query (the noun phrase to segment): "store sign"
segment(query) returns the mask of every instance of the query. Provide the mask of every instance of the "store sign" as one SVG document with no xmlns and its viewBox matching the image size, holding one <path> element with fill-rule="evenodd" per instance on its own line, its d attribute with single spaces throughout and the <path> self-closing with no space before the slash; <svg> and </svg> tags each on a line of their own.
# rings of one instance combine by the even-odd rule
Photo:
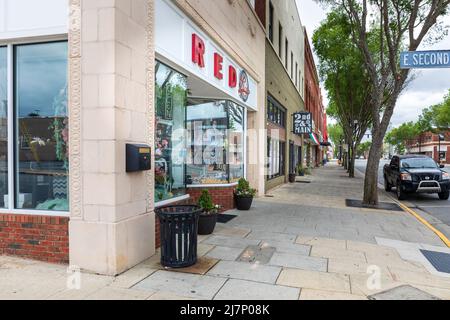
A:
<svg viewBox="0 0 450 320">
<path fill-rule="evenodd" d="M 167 63 L 172 62 L 174 68 L 190 77 L 194 77 L 206 83 L 202 94 L 206 94 L 210 97 L 215 95 L 223 97 L 224 93 L 232 98 L 237 102 L 252 109 L 257 111 L 257 82 L 238 64 L 213 40 L 209 37 L 176 7 L 172 1 L 162 0 L 155 0 L 155 39 L 157 58 Z M 221 91 L 216 94 L 209 85 Z"/>
<path fill-rule="evenodd" d="M 445 51 L 441 50 L 442 51 L 422 51 L 402 52 L 400 58 L 400 63 L 401 69 L 426 68 L 450 68 L 450 50 Z"/>
<path fill-rule="evenodd" d="M 308 112 L 301 112 L 297 113 L 294 113 L 293 116 L 294 117 L 293 122 L 294 126 L 293 130 L 295 134 L 309 134 L 313 132 L 312 114 Z"/>
</svg>

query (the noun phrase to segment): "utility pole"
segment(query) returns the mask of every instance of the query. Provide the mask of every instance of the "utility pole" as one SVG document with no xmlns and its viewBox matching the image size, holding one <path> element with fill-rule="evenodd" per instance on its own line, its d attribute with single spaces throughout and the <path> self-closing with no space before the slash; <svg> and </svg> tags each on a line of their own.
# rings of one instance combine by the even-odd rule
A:
<svg viewBox="0 0 450 320">
<path fill-rule="evenodd" d="M 438 147 L 438 162 L 440 165 L 441 161 L 441 141 L 444 141 L 445 138 L 443 134 L 438 134 L 438 138 L 439 142 Z"/>
</svg>

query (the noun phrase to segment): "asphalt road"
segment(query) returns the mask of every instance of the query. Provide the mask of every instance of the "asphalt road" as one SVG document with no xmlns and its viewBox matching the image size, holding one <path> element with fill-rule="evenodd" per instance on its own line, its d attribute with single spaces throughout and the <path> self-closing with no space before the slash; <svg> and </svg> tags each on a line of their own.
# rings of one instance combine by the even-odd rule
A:
<svg viewBox="0 0 450 320">
<path fill-rule="evenodd" d="M 450 199 L 447 201 L 440 200 L 436 194 L 416 194 L 412 195 L 408 195 L 407 199 L 404 203 L 420 213 L 425 213 L 425 218 L 434 226 L 449 238 L 450 238 Z M 357 160 L 354 167 L 359 171 L 364 173 L 366 169 L 367 161 L 365 160 Z M 383 185 L 383 166 L 390 161 L 382 160 L 380 163 L 378 179 L 380 184 Z M 446 167 L 445 171 L 450 172 L 450 168 Z M 394 190 L 391 194 L 396 197 Z M 427 217 L 428 214 L 432 217 Z"/>
</svg>

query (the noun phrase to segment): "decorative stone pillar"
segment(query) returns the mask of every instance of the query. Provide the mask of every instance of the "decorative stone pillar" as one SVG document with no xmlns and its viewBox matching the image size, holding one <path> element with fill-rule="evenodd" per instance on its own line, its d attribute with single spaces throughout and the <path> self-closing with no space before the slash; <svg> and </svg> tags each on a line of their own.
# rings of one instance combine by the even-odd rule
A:
<svg viewBox="0 0 450 320">
<path fill-rule="evenodd" d="M 155 231 L 153 207 L 153 176 L 151 171 L 129 174 L 125 173 L 125 143 L 148 144 L 153 148 L 154 122 L 153 118 L 154 62 L 153 27 L 153 0 L 70 0 L 69 62 L 70 155 L 70 207 L 71 217 L 69 227 L 70 264 L 85 270 L 108 275 L 116 275 L 130 268 L 153 255 L 155 251 L 154 235 Z"/>
</svg>

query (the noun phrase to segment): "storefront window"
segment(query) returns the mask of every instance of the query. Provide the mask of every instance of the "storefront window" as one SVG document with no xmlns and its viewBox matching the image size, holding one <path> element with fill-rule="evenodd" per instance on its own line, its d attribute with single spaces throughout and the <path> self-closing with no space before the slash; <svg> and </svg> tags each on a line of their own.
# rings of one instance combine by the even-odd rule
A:
<svg viewBox="0 0 450 320">
<path fill-rule="evenodd" d="M 186 98 L 187 90 L 186 77 L 161 63 L 157 61 L 156 70 L 156 122 L 155 145 L 155 201 L 157 202 L 171 199 L 185 194 L 185 145 L 184 132 L 186 113 Z"/>
<path fill-rule="evenodd" d="M 235 182 L 240 178 L 244 176 L 244 149 L 243 145 L 244 137 L 244 108 L 229 101 L 209 101 L 194 99 L 190 99 L 187 110 L 187 130 L 190 141 L 188 145 L 187 174 L 186 181 L 188 185 L 215 184 L 226 184 L 231 182 Z"/>
<path fill-rule="evenodd" d="M 268 180 L 273 179 L 277 177 L 285 175 L 285 153 L 286 143 L 282 141 L 268 137 L 267 140 L 267 158 L 268 167 L 267 178 Z"/>
<path fill-rule="evenodd" d="M 55 42 L 51 43 L 16 46 L 14 55 L 15 67 L 15 98 L 16 130 L 16 181 L 15 206 L 19 209 L 25 208 L 30 209 L 64 211 L 68 211 L 68 126 L 67 103 L 67 42 Z"/>
<path fill-rule="evenodd" d="M 244 119 L 245 115 L 244 112 L 244 108 L 232 102 L 228 102 L 229 118 L 229 149 L 228 154 L 229 158 L 228 160 L 229 166 L 230 182 L 237 182 L 240 178 L 244 177 Z"/>
<path fill-rule="evenodd" d="M 5 208 L 8 194 L 8 149 L 7 104 L 7 47 L 0 47 L 0 208 Z"/>
</svg>

